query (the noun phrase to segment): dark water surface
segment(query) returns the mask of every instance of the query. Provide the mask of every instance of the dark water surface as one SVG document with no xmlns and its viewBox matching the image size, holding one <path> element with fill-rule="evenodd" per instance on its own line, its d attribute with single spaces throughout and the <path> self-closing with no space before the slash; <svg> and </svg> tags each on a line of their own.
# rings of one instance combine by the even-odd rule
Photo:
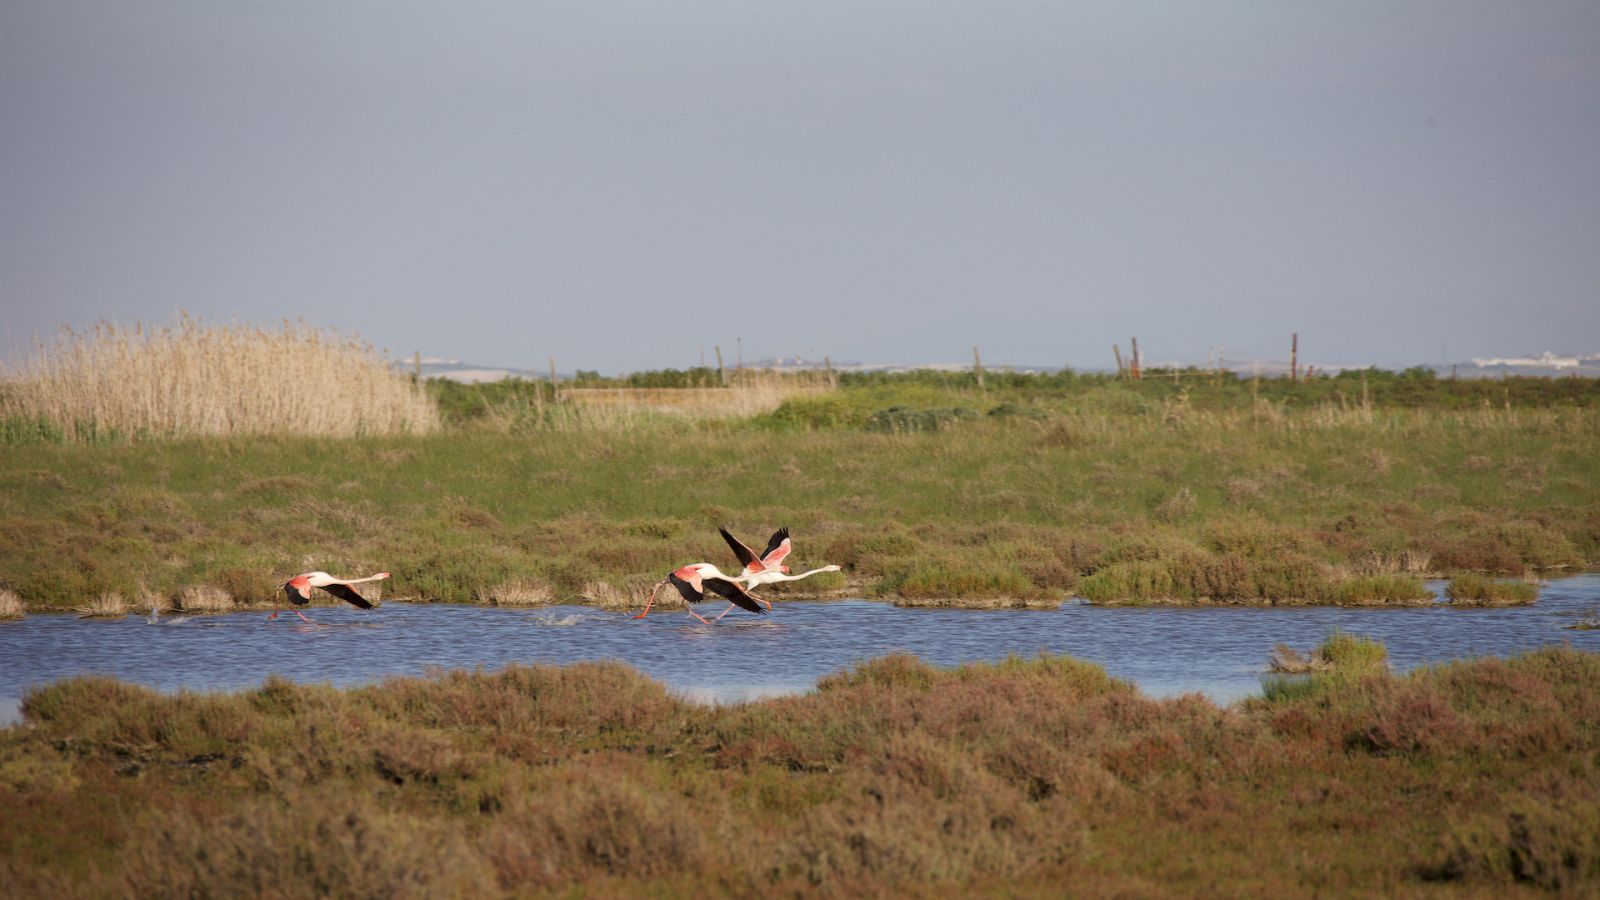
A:
<svg viewBox="0 0 1600 900">
<path fill-rule="evenodd" d="M 96 621 L 56 614 L 0 623 L 0 723 L 16 722 L 20 697 L 27 688 L 71 675 L 101 673 L 166 691 L 255 688 L 272 672 L 301 682 L 368 683 L 389 675 L 420 675 L 432 667 L 497 669 L 511 663 L 554 663 L 606 659 L 629 663 L 689 698 L 726 702 L 808 690 L 821 676 L 890 652 L 907 651 L 939 666 L 1049 651 L 1100 663 L 1114 676 L 1135 681 L 1148 695 L 1165 696 L 1197 691 L 1223 702 L 1258 692 L 1271 649 L 1280 642 L 1308 651 L 1335 628 L 1380 639 L 1398 670 L 1465 657 L 1502 656 L 1567 641 L 1579 649 L 1600 650 L 1600 632 L 1565 629 L 1600 607 L 1600 572 L 1550 581 L 1532 607 L 1495 609 L 1200 608 L 1104 608 L 1072 603 L 1054 611 L 905 610 L 880 602 L 783 603 L 767 618 L 736 611 L 714 626 L 701 625 L 682 611 L 656 611 L 642 621 L 585 607 L 555 607 L 532 610 L 392 603 L 370 613 L 347 607 L 314 609 L 315 626 L 282 616 L 269 624 L 263 612 Z M 707 603 L 701 614 L 721 609 Z"/>
</svg>

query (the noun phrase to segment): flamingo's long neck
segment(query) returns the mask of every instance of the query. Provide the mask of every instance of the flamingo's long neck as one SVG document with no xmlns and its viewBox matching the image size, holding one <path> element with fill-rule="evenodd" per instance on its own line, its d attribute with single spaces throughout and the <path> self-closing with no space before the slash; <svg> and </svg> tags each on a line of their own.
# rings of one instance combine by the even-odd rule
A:
<svg viewBox="0 0 1600 900">
<path fill-rule="evenodd" d="M 774 577 L 773 580 L 778 581 L 786 581 L 799 580 L 810 576 L 816 574 L 822 573 L 830 570 L 826 568 L 819 568 L 795 575 L 779 575 Z"/>
<path fill-rule="evenodd" d="M 346 585 L 378 580 L 388 578 L 390 573 L 385 572 L 363 578 L 356 579 L 342 580 L 334 579 L 335 583 L 341 583 Z"/>
</svg>

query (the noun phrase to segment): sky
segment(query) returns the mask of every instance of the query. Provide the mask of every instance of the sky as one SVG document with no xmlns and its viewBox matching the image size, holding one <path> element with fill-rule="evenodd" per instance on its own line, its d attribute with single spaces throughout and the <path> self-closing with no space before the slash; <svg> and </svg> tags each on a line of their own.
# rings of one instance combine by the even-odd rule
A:
<svg viewBox="0 0 1600 900">
<path fill-rule="evenodd" d="M 1403 366 L 1538 352 L 1600 352 L 1600 5 L 1592 2 L 1062 2 L 895 0 L 427 3 L 398 0 L 0 0 L 0 358 L 15 365 L 35 338 L 102 320 L 167 325 L 183 310 L 215 323 L 300 321 L 362 337 L 399 358 L 418 353 L 492 365 L 620 372 L 699 365 L 720 346 L 729 360 L 797 356 L 890 365 L 962 361 L 980 346 L 985 363 L 1106 368 L 1135 335 L 1147 361 L 1286 357 L 1291 333 L 1299 333 L 1302 364 Z"/>
</svg>

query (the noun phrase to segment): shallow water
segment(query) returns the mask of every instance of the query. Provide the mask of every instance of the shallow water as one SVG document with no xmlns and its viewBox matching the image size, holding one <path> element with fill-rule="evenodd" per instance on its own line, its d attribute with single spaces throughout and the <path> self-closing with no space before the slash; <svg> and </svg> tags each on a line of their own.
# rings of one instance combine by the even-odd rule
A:
<svg viewBox="0 0 1600 900">
<path fill-rule="evenodd" d="M 1335 628 L 1383 640 L 1396 669 L 1483 655 L 1503 656 L 1565 641 L 1580 649 L 1600 650 L 1600 632 L 1565 629 L 1600 606 L 1600 572 L 1550 581 L 1532 607 L 1494 609 L 1198 608 L 1104 608 L 1071 603 L 1058 610 L 906 610 L 880 602 L 780 603 L 774 614 L 759 618 L 737 610 L 714 626 L 702 625 L 680 610 L 653 612 L 644 620 L 578 606 L 529 610 L 391 603 L 375 611 L 320 607 L 309 613 L 315 626 L 282 616 L 270 623 L 262 612 L 97 621 L 62 615 L 36 615 L 0 625 L 0 723 L 16 722 L 21 694 L 29 687 L 80 673 L 104 674 L 167 691 L 258 687 L 271 672 L 302 682 L 368 683 L 389 675 L 420 675 L 432 667 L 497 669 L 511 663 L 558 663 L 603 659 L 624 661 L 693 699 L 729 702 L 808 690 L 819 677 L 891 652 L 907 651 L 939 666 L 1050 651 L 1093 661 L 1157 697 L 1199 691 L 1222 703 L 1258 692 L 1271 649 L 1280 642 L 1307 651 Z"/>
</svg>

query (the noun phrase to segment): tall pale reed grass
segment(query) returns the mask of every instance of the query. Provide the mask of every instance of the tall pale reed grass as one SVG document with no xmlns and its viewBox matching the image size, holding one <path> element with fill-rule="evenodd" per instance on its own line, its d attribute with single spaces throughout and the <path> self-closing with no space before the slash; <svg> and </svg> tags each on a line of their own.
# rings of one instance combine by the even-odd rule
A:
<svg viewBox="0 0 1600 900">
<path fill-rule="evenodd" d="M 370 344 L 355 338 L 286 322 L 276 330 L 246 325 L 210 326 L 184 314 L 175 327 L 125 326 L 102 322 L 86 333 L 64 328 L 54 345 L 38 344 L 32 359 L 0 381 L 0 416 L 44 420 L 56 424 L 68 439 L 82 440 L 114 434 L 129 438 L 145 436 L 218 436 L 275 433 L 329 437 L 430 432 L 440 424 L 437 409 L 419 386 L 390 366 Z"/>
<path fill-rule="evenodd" d="M 689 418 L 743 418 L 773 411 L 786 399 L 826 392 L 834 388 L 833 375 L 821 371 L 777 372 L 765 370 L 742 370 L 729 373 L 726 385 L 717 387 L 663 388 L 563 388 L 561 395 L 564 400 L 584 408 L 590 417 L 606 421 L 625 420 L 633 416 L 665 415 Z"/>
</svg>

